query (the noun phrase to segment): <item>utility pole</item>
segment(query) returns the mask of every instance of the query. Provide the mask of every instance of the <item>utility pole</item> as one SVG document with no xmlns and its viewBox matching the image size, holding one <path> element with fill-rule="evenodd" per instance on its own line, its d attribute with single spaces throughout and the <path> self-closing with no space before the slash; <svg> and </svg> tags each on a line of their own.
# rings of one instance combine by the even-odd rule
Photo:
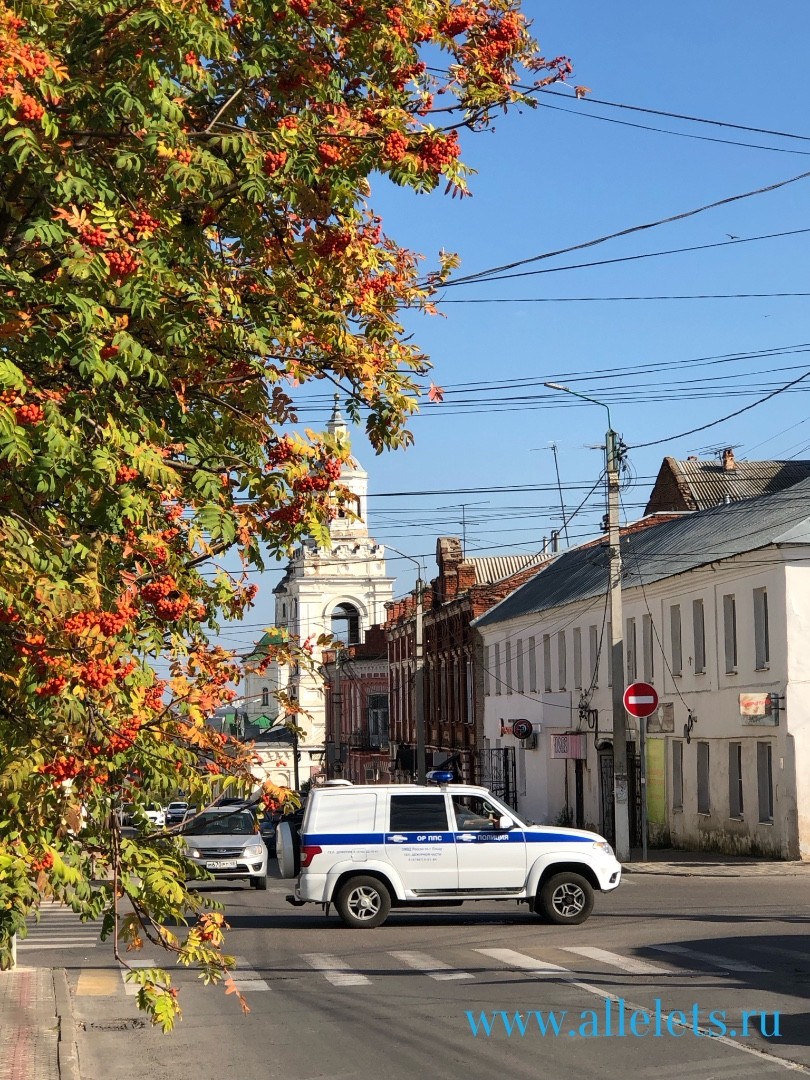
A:
<svg viewBox="0 0 810 1080">
<path fill-rule="evenodd" d="M 619 464 L 618 437 L 612 426 L 609 407 L 597 399 L 580 393 L 560 384 L 546 381 L 545 386 L 551 389 L 564 392 L 601 406 L 607 410 L 608 428 L 605 438 L 605 455 L 607 490 L 610 607 L 611 613 L 611 641 L 610 664 L 612 688 L 614 820 L 614 843 L 617 859 L 621 862 L 628 861 L 630 856 L 626 718 L 623 698 L 624 676 L 623 622 L 619 505 Z"/>
<path fill-rule="evenodd" d="M 630 856 L 626 723 L 623 695 L 624 678 L 623 621 L 619 506 L 619 479 L 617 445 L 617 437 L 609 423 L 606 439 L 606 463 L 608 506 L 609 579 L 610 586 L 613 741 L 614 805 L 614 821 L 616 854 L 619 861 L 627 861 Z"/>
</svg>

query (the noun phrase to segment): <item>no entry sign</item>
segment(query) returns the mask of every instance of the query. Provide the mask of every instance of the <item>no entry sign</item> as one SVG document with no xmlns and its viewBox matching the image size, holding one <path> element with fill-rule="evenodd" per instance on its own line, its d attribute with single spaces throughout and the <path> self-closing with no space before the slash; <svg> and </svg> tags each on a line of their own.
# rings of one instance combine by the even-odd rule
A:
<svg viewBox="0 0 810 1080">
<path fill-rule="evenodd" d="M 624 690 L 623 701 L 626 711 L 635 717 L 642 718 L 650 716 L 657 710 L 659 703 L 658 693 L 652 685 L 645 682 L 633 682 Z"/>
</svg>

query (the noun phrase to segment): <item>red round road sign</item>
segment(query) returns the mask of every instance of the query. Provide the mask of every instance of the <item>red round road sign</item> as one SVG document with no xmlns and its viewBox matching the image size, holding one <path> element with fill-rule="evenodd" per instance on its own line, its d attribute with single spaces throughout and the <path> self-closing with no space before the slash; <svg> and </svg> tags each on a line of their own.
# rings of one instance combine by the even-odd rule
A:
<svg viewBox="0 0 810 1080">
<path fill-rule="evenodd" d="M 625 689 L 623 697 L 624 706 L 627 712 L 636 717 L 641 718 L 650 716 L 657 710 L 659 703 L 659 697 L 657 691 L 652 685 L 645 682 L 634 682 Z"/>
</svg>

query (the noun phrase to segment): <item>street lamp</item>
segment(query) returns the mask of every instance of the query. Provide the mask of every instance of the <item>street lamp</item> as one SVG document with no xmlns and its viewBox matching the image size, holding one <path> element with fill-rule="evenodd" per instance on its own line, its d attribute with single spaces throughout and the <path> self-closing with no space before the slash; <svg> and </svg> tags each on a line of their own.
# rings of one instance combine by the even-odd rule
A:
<svg viewBox="0 0 810 1080">
<path fill-rule="evenodd" d="M 620 532 L 619 525 L 619 484 L 617 436 L 612 427 L 609 407 L 603 402 L 561 384 L 545 382 L 547 388 L 569 394 L 605 408 L 608 419 L 605 448 L 608 514 L 609 571 L 611 618 L 611 658 L 612 692 L 614 798 L 614 823 L 616 855 L 620 861 L 627 861 L 630 855 L 626 728 L 623 694 L 624 678 Z M 643 754 L 643 743 L 639 749 Z"/>
<path fill-rule="evenodd" d="M 426 783 L 426 742 L 424 696 L 424 655 L 423 632 L 423 593 L 422 564 L 414 558 L 386 545 L 390 551 L 413 562 L 417 567 L 416 591 L 415 630 L 414 707 L 415 711 L 417 780 L 421 784 Z"/>
</svg>

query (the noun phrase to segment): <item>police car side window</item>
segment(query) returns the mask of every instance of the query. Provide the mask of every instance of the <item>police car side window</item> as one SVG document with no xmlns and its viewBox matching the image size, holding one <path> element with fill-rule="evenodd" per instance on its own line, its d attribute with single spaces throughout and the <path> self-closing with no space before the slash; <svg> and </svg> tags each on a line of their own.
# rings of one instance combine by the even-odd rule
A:
<svg viewBox="0 0 810 1080">
<path fill-rule="evenodd" d="M 443 794 L 435 795 L 420 795 L 406 796 L 392 795 L 390 799 L 390 830 L 401 832 L 432 832 L 447 831 L 448 825 L 446 802 Z"/>
<path fill-rule="evenodd" d="M 469 831 L 492 830 L 496 828 L 500 816 L 496 808 L 481 796 L 473 795 L 455 795 L 453 799 L 453 805 L 456 817 L 457 829 L 461 831 Z"/>
</svg>

